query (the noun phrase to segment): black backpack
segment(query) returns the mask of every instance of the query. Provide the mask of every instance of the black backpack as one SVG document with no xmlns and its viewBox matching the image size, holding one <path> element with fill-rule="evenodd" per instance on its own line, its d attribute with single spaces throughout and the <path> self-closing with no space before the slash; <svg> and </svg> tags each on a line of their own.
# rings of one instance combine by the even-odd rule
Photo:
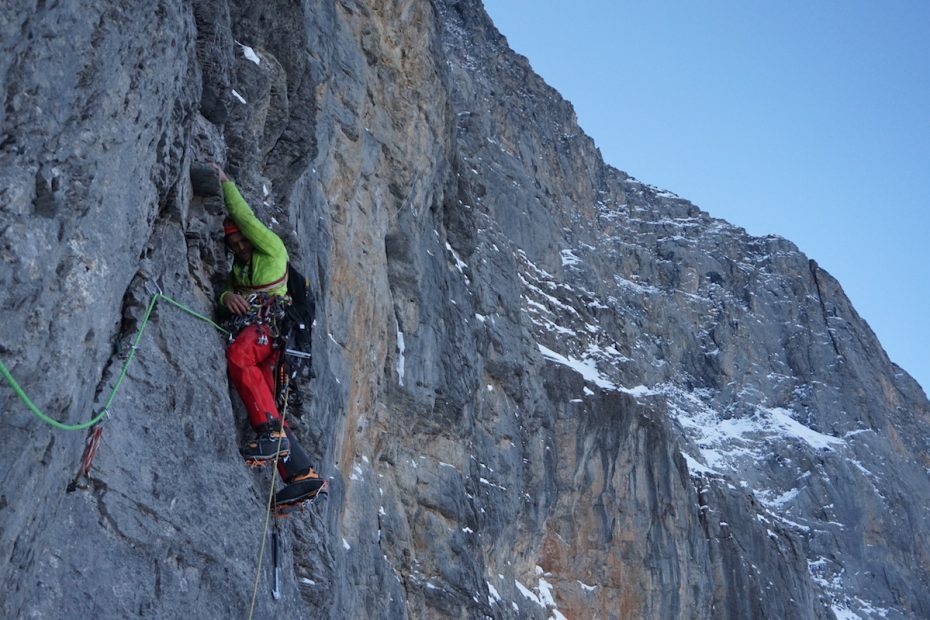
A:
<svg viewBox="0 0 930 620">
<path fill-rule="evenodd" d="M 311 330 L 315 317 L 315 303 L 309 287 L 309 282 L 301 273 L 296 270 L 292 263 L 288 263 L 288 274 L 287 289 L 292 301 L 285 311 L 285 315 L 279 326 L 279 338 L 280 346 L 285 349 L 279 357 L 276 379 L 276 399 L 279 409 L 283 406 L 286 393 L 290 405 L 299 405 L 300 397 L 297 384 L 300 378 L 307 379 L 314 377 L 312 366 L 312 334 Z M 299 417 L 301 409 L 297 406 L 293 409 Z"/>
</svg>

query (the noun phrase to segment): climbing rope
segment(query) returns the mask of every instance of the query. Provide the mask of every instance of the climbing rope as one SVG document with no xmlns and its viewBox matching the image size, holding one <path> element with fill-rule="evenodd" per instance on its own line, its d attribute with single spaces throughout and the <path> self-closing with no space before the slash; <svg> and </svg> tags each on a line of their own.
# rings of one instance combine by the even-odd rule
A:
<svg viewBox="0 0 930 620">
<path fill-rule="evenodd" d="M 155 292 L 148 305 L 139 328 L 133 340 L 129 355 L 124 363 L 116 382 L 100 412 L 90 420 L 79 424 L 65 424 L 45 414 L 32 401 L 4 364 L 0 360 L 0 373 L 15 393 L 32 413 L 44 422 L 60 430 L 82 430 L 97 425 L 103 417 L 109 414 L 109 410 L 134 358 L 140 341 L 154 309 L 159 301 L 165 301 L 188 314 L 209 324 L 225 335 L 231 335 L 230 331 L 224 328 L 206 316 L 197 312 L 160 292 Z M 279 454 L 275 455 L 272 472 L 272 480 L 266 505 L 266 513 L 249 615 L 250 620 L 253 615 L 270 517 L 273 510 L 275 491 L 276 474 L 279 461 Z M 69 486 L 69 491 L 73 489 L 81 475 L 87 476 L 102 434 L 102 427 L 95 427 L 89 437 L 78 474 Z M 281 420 L 282 433 L 278 440 L 278 454 L 285 434 L 284 430 L 287 412 L 288 390 L 285 389 Z"/>
<path fill-rule="evenodd" d="M 276 453 L 272 469 L 272 479 L 269 492 L 268 499 L 266 503 L 266 511 L 262 535 L 262 539 L 253 586 L 253 590 L 248 620 L 252 620 L 254 611 L 260 577 L 263 557 L 267 536 L 270 517 L 273 510 L 273 506 L 275 494 L 276 476 L 280 453 L 281 444 L 286 433 L 285 428 L 285 424 L 287 413 L 288 392 L 285 388 L 284 395 L 284 403 L 281 409 L 281 434 L 278 439 Z"/>
<path fill-rule="evenodd" d="M 4 364 L 0 360 L 0 373 L 14 392 L 32 413 L 44 422 L 57 429 L 70 431 L 86 429 L 95 425 L 108 414 L 127 372 L 129 367 L 135 356 L 141 338 L 156 304 L 162 299 L 179 309 L 199 319 L 208 323 L 227 336 L 231 333 L 204 315 L 197 312 L 175 300 L 159 292 L 155 292 L 148 305 L 140 326 L 133 340 L 129 354 L 122 368 L 115 385 L 111 391 L 103 407 L 98 414 L 88 421 L 77 424 L 66 424 L 52 418 L 39 409 L 28 396 Z"/>
</svg>

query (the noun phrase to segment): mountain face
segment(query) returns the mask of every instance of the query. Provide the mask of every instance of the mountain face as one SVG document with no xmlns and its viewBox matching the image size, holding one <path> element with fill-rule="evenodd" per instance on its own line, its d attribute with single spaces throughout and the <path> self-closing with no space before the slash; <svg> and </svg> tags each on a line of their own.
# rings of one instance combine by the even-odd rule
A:
<svg viewBox="0 0 930 620">
<path fill-rule="evenodd" d="M 12 618 L 247 617 L 257 570 L 256 615 L 293 618 L 928 618 L 930 614 L 930 406 L 920 386 L 892 362 L 832 277 L 785 239 L 753 237 L 684 200 L 607 166 L 564 100 L 511 51 L 476 0 L 250 2 L 209 0 L 120 3 L 11 0 L 0 11 L 0 358 L 40 410 L 73 425 L 99 414 L 118 383 L 90 475 L 71 493 L 87 433 L 54 429 L 35 418 L 9 388 L 0 388 L 0 577 L 0 616 Z M 317 295 L 313 374 L 288 417 L 332 489 L 329 498 L 281 522 L 281 600 L 272 600 L 269 551 L 259 563 L 270 474 L 247 469 L 237 447 L 250 434 L 241 405 L 225 380 L 224 338 L 209 325 L 165 302 L 157 304 L 122 383 L 119 375 L 155 291 L 210 316 L 230 260 L 222 244 L 223 203 L 209 161 L 224 164 L 260 217 L 278 231 Z"/>
</svg>

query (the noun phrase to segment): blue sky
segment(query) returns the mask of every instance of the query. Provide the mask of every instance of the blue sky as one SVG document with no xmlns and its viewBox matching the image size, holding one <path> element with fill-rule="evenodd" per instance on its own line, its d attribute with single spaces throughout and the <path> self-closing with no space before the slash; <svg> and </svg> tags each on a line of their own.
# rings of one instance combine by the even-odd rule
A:
<svg viewBox="0 0 930 620">
<path fill-rule="evenodd" d="M 787 0 L 775 3 L 724 0 L 632 2 L 625 0 L 484 0 L 488 12 L 513 49 L 526 56 L 536 71 L 574 105 L 582 128 L 595 140 L 607 162 L 647 183 L 675 192 L 714 216 L 728 220 L 755 235 L 778 234 L 790 240 L 840 281 L 860 315 L 869 322 L 892 359 L 930 390 L 930 264 L 926 248 L 930 231 L 930 0 L 867 1 L 863 0 Z"/>
</svg>

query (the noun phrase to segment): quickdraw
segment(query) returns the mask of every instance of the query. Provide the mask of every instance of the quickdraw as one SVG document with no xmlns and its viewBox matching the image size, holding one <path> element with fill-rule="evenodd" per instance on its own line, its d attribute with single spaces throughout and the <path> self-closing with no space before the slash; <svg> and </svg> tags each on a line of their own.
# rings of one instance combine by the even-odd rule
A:
<svg viewBox="0 0 930 620">
<path fill-rule="evenodd" d="M 236 335 L 248 325 L 269 325 L 271 329 L 271 334 L 274 339 L 279 338 L 278 327 L 279 322 L 284 319 L 287 307 L 292 303 L 289 296 L 270 295 L 263 293 L 254 293 L 245 298 L 250 307 L 250 313 L 231 317 L 225 324 L 230 333 L 230 341 L 234 340 Z"/>
</svg>

